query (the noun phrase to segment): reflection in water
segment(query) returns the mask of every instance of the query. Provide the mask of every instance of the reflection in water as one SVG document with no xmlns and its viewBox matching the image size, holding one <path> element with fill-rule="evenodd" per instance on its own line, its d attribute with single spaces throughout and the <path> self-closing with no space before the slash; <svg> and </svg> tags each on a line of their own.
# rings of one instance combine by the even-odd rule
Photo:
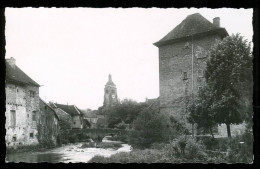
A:
<svg viewBox="0 0 260 169">
<path fill-rule="evenodd" d="M 13 162 L 18 163 L 18 162 L 35 163 L 39 163 L 44 162 L 55 163 L 62 162 L 62 154 L 54 153 L 48 153 L 44 154 L 38 153 L 16 153 L 18 154 L 13 154 L 7 155 L 6 161 L 9 162 Z"/>
</svg>

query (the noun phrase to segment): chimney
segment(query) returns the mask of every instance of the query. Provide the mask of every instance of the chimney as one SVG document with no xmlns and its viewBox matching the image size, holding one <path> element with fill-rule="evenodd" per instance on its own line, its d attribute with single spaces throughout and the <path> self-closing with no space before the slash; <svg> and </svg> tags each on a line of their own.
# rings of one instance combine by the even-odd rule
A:
<svg viewBox="0 0 260 169">
<path fill-rule="evenodd" d="M 220 17 L 216 17 L 214 18 L 213 19 L 213 25 L 217 26 L 215 27 L 220 27 Z"/>
<path fill-rule="evenodd" d="M 5 60 L 9 63 L 10 66 L 14 68 L 16 60 L 12 57 L 8 59 Z"/>
</svg>

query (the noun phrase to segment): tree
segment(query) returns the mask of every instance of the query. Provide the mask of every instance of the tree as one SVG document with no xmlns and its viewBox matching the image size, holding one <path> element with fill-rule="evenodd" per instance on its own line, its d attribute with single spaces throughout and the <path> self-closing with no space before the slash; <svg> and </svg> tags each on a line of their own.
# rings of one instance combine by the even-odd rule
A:
<svg viewBox="0 0 260 169">
<path fill-rule="evenodd" d="M 174 117 L 167 114 L 163 114 L 159 112 L 159 108 L 157 109 L 145 108 L 138 116 L 134 121 L 132 130 L 130 130 L 129 141 L 130 144 L 135 147 L 142 148 L 149 148 L 153 143 L 157 143 L 168 142 L 174 138 L 181 133 L 183 133 L 187 131 L 183 124 L 179 123 Z"/>
<path fill-rule="evenodd" d="M 209 86 L 206 86 L 200 90 L 194 102 L 190 105 L 189 104 L 188 111 L 190 112 L 188 120 L 193 123 L 195 123 L 199 126 L 197 127 L 200 128 L 204 129 L 204 131 L 210 131 L 210 133 L 212 136 L 213 139 L 214 137 L 214 135 L 212 129 L 216 124 L 215 119 L 215 113 L 213 109 L 212 111 L 211 105 L 212 107 L 213 99 L 212 94 L 210 88 L 209 90 Z"/>
<path fill-rule="evenodd" d="M 230 124 L 238 124 L 242 122 L 245 115 L 244 108 L 245 104 L 241 104 L 241 100 L 245 94 L 249 91 L 245 91 L 248 84 L 252 84 L 252 58 L 250 44 L 243 37 L 237 34 L 225 38 L 212 47 L 210 51 L 210 59 L 207 64 L 205 75 L 207 84 L 210 86 L 211 93 L 213 98 L 212 109 L 215 113 L 215 121 L 218 123 L 226 123 L 227 129 L 228 137 L 231 137 Z"/>
<path fill-rule="evenodd" d="M 123 122 L 127 125 L 131 124 L 136 118 L 140 112 L 146 105 L 138 103 L 132 100 L 125 99 L 120 103 L 110 107 L 105 110 L 106 112 L 106 116 L 107 124 L 109 128 L 117 128 L 119 124 Z"/>
</svg>

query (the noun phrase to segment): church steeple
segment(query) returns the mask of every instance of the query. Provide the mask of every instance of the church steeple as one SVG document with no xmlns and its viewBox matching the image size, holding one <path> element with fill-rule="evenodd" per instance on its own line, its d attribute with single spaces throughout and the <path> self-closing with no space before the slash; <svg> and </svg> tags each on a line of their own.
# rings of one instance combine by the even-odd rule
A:
<svg viewBox="0 0 260 169">
<path fill-rule="evenodd" d="M 110 106 L 118 102 L 117 94 L 117 90 L 116 86 L 112 80 L 112 78 L 111 74 L 109 74 L 108 79 L 108 81 L 105 86 L 104 93 L 104 106 Z"/>
</svg>

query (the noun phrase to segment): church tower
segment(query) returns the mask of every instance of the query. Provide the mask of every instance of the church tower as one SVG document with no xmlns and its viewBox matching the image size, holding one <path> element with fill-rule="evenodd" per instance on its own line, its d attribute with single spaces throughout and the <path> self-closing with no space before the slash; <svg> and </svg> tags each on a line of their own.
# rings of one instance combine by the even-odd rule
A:
<svg viewBox="0 0 260 169">
<path fill-rule="evenodd" d="M 118 102 L 117 91 L 116 85 L 113 83 L 111 75 L 109 74 L 108 82 L 106 84 L 104 90 L 104 104 L 103 102 L 104 107 L 110 106 Z"/>
</svg>

